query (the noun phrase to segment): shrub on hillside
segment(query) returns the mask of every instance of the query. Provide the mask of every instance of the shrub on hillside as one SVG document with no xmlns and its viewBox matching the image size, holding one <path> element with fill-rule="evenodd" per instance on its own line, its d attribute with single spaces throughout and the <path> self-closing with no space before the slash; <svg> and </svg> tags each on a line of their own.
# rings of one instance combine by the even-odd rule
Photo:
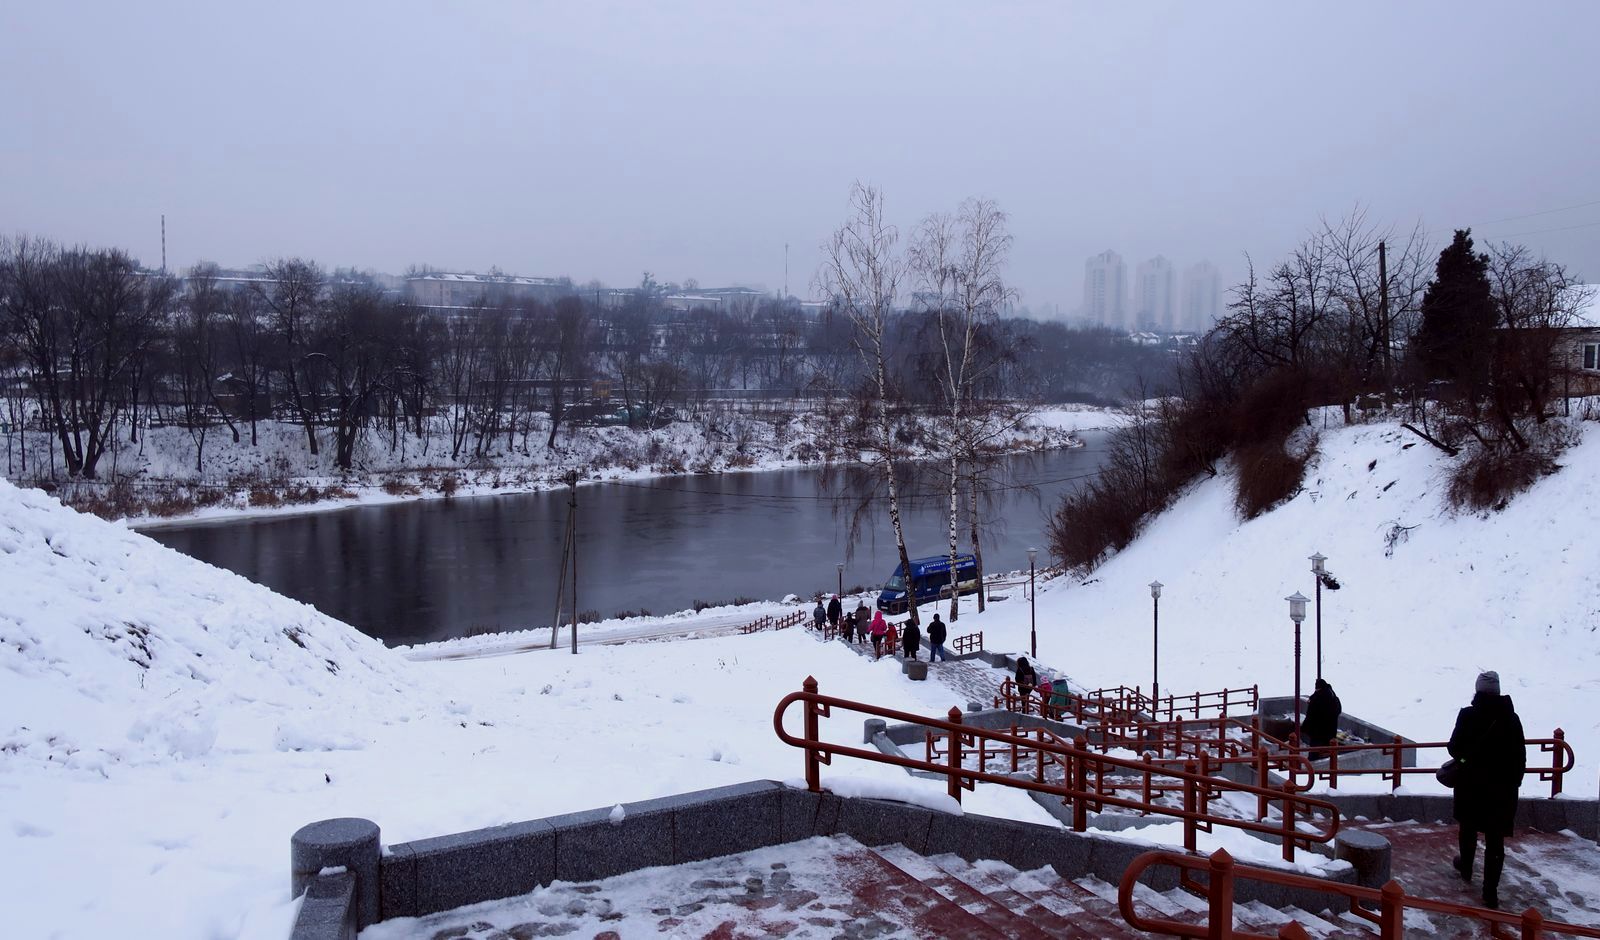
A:
<svg viewBox="0 0 1600 940">
<path fill-rule="evenodd" d="M 1546 454 L 1529 451 L 1501 453 L 1485 448 L 1475 448 L 1449 472 L 1446 499 L 1452 507 L 1459 510 L 1482 511 L 1503 509 L 1510 497 L 1528 488 L 1541 477 L 1553 472 L 1557 467 L 1555 460 Z"/>
<path fill-rule="evenodd" d="M 1268 441 L 1241 446 L 1235 453 L 1236 475 L 1235 507 L 1243 519 L 1252 519 L 1282 503 L 1300 491 L 1306 466 L 1312 451 L 1308 448 L 1304 454 L 1292 454 L 1283 443 Z"/>
</svg>

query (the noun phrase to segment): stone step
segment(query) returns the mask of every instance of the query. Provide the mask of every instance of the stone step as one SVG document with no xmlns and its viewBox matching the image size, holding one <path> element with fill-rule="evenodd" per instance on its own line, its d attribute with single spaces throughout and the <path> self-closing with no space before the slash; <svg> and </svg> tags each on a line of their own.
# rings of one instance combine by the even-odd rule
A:
<svg viewBox="0 0 1600 940">
<path fill-rule="evenodd" d="M 1112 906 L 1108 917 L 1104 905 L 1095 905 L 1099 910 L 1091 910 L 1072 896 L 1054 894 L 1043 882 L 1047 879 L 1062 882 L 1049 868 L 1036 873 L 1023 873 L 997 863 L 982 862 L 971 864 L 941 856 L 934 860 L 947 872 L 1025 920 L 1034 927 L 1051 937 L 1066 940 L 1121 940 L 1149 936 L 1130 928 Z"/>
<path fill-rule="evenodd" d="M 863 848 L 837 857 L 835 861 L 840 871 L 841 886 L 847 892 L 851 905 L 865 913 L 874 912 L 928 935 L 943 937 L 1003 938 L 1007 935 L 943 896 L 896 865 L 877 851 Z"/>
<path fill-rule="evenodd" d="M 922 856 L 900 845 L 895 845 L 876 849 L 899 867 L 950 900 L 1014 940 L 1050 940 L 1051 934 L 1035 926 L 1024 917 L 986 895 L 952 872 L 967 864 L 955 856 L 946 856 L 937 860 Z"/>
</svg>

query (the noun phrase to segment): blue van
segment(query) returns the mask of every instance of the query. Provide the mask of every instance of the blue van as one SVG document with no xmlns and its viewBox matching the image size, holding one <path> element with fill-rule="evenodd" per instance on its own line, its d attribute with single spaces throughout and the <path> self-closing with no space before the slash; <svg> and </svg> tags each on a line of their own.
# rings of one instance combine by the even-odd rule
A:
<svg viewBox="0 0 1600 940">
<path fill-rule="evenodd" d="M 911 575 L 910 582 L 919 605 L 950 597 L 951 591 L 950 556 L 942 555 L 910 560 Z M 887 614 L 898 614 L 908 611 L 907 592 L 907 580 L 904 575 L 903 566 L 897 565 L 891 577 L 885 584 L 877 599 L 877 609 Z M 979 586 L 977 562 L 973 554 L 958 554 L 956 558 L 957 588 L 960 594 L 976 593 Z"/>
</svg>

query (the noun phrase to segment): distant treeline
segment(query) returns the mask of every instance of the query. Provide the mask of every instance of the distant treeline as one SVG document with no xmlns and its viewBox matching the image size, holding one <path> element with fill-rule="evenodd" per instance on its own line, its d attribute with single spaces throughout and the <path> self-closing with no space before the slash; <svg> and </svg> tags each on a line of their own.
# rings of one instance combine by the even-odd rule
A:
<svg viewBox="0 0 1600 940">
<path fill-rule="evenodd" d="M 613 404 L 611 415 L 649 426 L 673 409 L 693 414 L 716 389 L 758 394 L 851 398 L 867 379 L 850 317 L 833 311 L 812 312 L 775 297 L 729 309 L 670 310 L 649 278 L 619 306 L 602 306 L 580 294 L 547 301 L 502 299 L 447 309 L 419 306 L 357 274 L 329 274 L 313 261 L 295 258 L 273 262 L 247 284 L 225 276 L 213 265 L 198 265 L 179 277 L 143 269 L 123 250 L 70 247 L 24 236 L 0 240 L 0 378 L 6 398 L 7 423 L 47 433 L 69 476 L 94 478 L 115 435 L 134 441 L 152 421 L 186 428 L 195 439 L 197 467 L 209 432 L 256 444 L 259 421 L 292 421 L 302 428 L 310 454 L 332 445 L 338 467 L 349 470 L 355 444 L 365 432 L 423 435 L 427 418 L 447 425 L 452 459 L 482 456 L 497 446 L 527 446 L 534 429 L 552 447 L 563 424 L 594 415 L 597 394 Z M 986 394 L 1041 401 L 1119 402 L 1135 390 L 1166 387 L 1176 358 L 1173 349 L 1137 345 L 1121 333 L 1007 318 L 994 324 L 991 339 L 1007 350 L 1004 365 L 986 376 Z M 931 378 L 940 347 L 934 313 L 914 310 L 895 312 L 886 335 L 890 382 L 907 406 L 932 405 L 940 396 Z"/>
</svg>

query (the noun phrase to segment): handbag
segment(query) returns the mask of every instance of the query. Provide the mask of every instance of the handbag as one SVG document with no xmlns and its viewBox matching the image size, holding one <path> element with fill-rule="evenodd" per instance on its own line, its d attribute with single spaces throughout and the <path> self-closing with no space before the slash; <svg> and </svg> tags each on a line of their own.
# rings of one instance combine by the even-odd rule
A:
<svg viewBox="0 0 1600 940">
<path fill-rule="evenodd" d="M 1440 784 L 1452 789 L 1456 787 L 1460 780 L 1462 769 L 1461 763 L 1456 758 L 1450 758 L 1441 765 L 1436 772 L 1436 778 Z"/>
</svg>

